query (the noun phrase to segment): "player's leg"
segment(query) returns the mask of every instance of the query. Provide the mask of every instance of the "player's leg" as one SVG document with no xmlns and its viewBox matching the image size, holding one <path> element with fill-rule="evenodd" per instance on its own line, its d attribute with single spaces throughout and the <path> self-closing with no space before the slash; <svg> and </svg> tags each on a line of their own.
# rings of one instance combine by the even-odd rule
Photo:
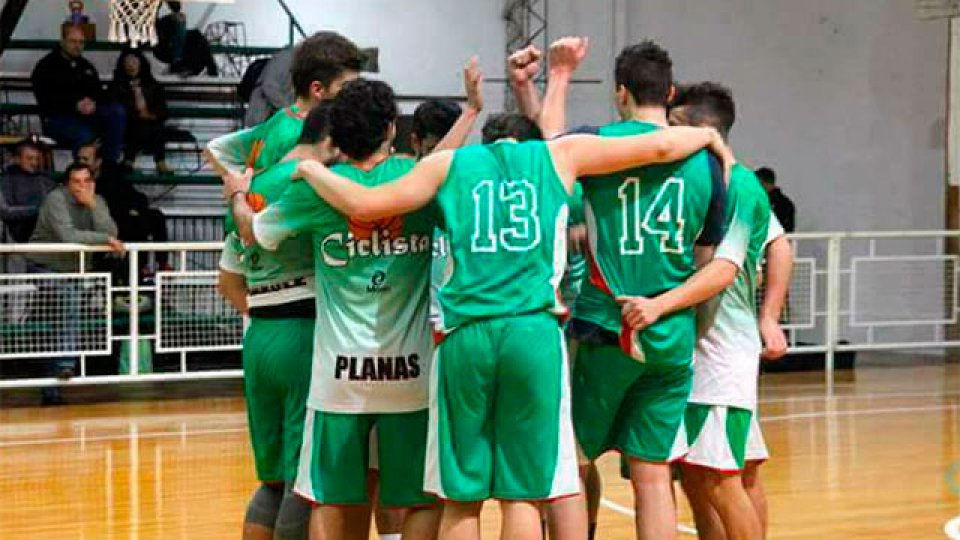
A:
<svg viewBox="0 0 960 540">
<path fill-rule="evenodd" d="M 476 540 L 480 538 L 479 518 L 482 502 L 491 496 L 493 465 L 492 415 L 496 368 L 496 360 L 489 336 L 489 322 L 477 322 L 456 330 L 441 342 L 435 355 L 430 380 L 429 417 L 424 489 L 444 500 L 440 526 L 440 539 Z"/>
<path fill-rule="evenodd" d="M 575 438 L 573 431 L 565 342 L 556 320 L 548 314 L 536 314 L 499 320 L 494 324 L 498 337 L 498 366 L 493 428 L 495 440 L 493 496 L 502 501 L 503 521 L 502 538 L 533 539 L 542 537 L 536 501 L 572 498 L 568 503 L 554 507 L 560 514 L 552 531 L 556 540 L 574 539 L 581 540 L 586 537 L 586 512 L 580 489 Z M 531 343 L 539 343 L 535 349 L 531 349 Z"/>
<path fill-rule="evenodd" d="M 415 412 L 378 415 L 377 423 L 378 447 L 391 450 L 379 455 L 381 486 L 379 500 L 381 507 L 393 509 L 401 508 L 406 509 L 402 532 L 403 540 L 431 540 L 437 537 L 440 515 L 440 506 L 436 498 L 423 492 L 428 419 L 428 410 L 420 410 Z"/>
<path fill-rule="evenodd" d="M 248 416 L 248 425 L 258 479 L 262 483 L 254 492 L 248 503 L 243 524 L 243 538 L 250 540 L 272 539 L 274 526 L 283 497 L 285 476 L 283 429 L 286 397 L 274 377 L 274 364 L 286 350 L 278 351 L 273 345 L 284 332 L 285 320 L 269 320 L 253 318 L 244 338 L 242 357 L 244 372 L 244 385 Z"/>
<path fill-rule="evenodd" d="M 692 511 L 699 540 L 726 540 L 724 528 L 719 516 L 710 502 L 703 471 L 695 468 L 685 468 L 681 474 L 681 485 Z"/>
<path fill-rule="evenodd" d="M 770 456 L 760 426 L 756 410 L 751 417 L 751 424 L 747 442 L 746 463 L 743 475 L 744 486 L 752 502 L 760 520 L 764 538 L 766 538 L 768 527 L 768 509 L 766 493 L 759 474 L 759 468 Z"/>
<path fill-rule="evenodd" d="M 587 506 L 588 524 L 588 540 L 594 540 L 596 533 L 600 503 L 602 496 L 602 479 L 594 461 L 588 465 L 586 476 L 584 480 L 584 489 Z"/>
<path fill-rule="evenodd" d="M 379 450 L 376 425 L 371 431 L 369 442 L 370 449 L 369 456 L 368 491 L 373 510 L 374 520 L 379 540 L 400 540 L 405 516 L 405 511 L 401 508 L 391 508 L 385 507 L 380 503 Z"/>
<path fill-rule="evenodd" d="M 340 414 L 308 409 L 305 424 L 295 493 L 316 504 L 311 519 L 311 536 L 313 540 L 317 519 L 324 538 L 355 540 L 368 540 L 370 526 L 370 506 L 368 498 L 366 480 L 368 469 L 368 449 L 369 433 L 374 421 L 374 416 L 366 414 Z"/>
<path fill-rule="evenodd" d="M 624 401 L 618 423 L 616 445 L 629 459 L 631 482 L 634 491 L 638 537 L 642 539 L 676 538 L 677 526 L 676 506 L 673 489 L 673 477 L 670 463 L 683 456 L 687 450 L 684 414 L 692 383 L 692 366 L 688 363 L 678 365 L 644 364 L 645 372 L 633 385 Z M 618 350 L 619 362 L 637 362 Z"/>
<path fill-rule="evenodd" d="M 727 537 L 731 540 L 760 540 L 762 533 L 759 518 L 744 487 L 741 475 L 744 465 L 747 437 L 749 432 L 751 411 L 732 407 L 690 403 L 687 408 L 686 417 L 690 442 L 690 451 L 684 459 L 684 476 L 689 476 L 695 491 L 705 495 L 722 522 Z"/>
<path fill-rule="evenodd" d="M 306 538 L 311 510 L 308 502 L 292 493 L 292 486 L 296 479 L 303 433 L 312 367 L 313 334 L 315 325 L 313 317 L 300 319 L 289 319 L 285 327 L 285 334 L 278 343 L 284 343 L 283 353 L 274 370 L 275 376 L 285 389 L 283 432 L 284 476 L 286 487 L 274 528 L 274 540 L 294 540 Z"/>
</svg>

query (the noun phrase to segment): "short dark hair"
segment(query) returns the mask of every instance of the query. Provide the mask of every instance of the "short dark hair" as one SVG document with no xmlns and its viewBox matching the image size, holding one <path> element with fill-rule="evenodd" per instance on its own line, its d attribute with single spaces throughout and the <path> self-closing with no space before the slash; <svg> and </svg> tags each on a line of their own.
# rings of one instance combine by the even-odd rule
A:
<svg viewBox="0 0 960 540">
<path fill-rule="evenodd" d="M 68 22 L 68 23 L 61 25 L 61 38 L 66 38 L 67 34 L 72 30 L 76 30 L 84 34 L 84 39 L 86 39 L 86 34 L 84 33 L 83 26 L 80 24 Z"/>
<path fill-rule="evenodd" d="M 645 40 L 637 44 L 627 46 L 617 56 L 615 64 L 615 81 L 617 86 L 623 86 L 631 95 L 638 106 L 668 106 L 670 89 L 673 83 L 672 62 L 668 52 L 656 43 L 650 40 Z"/>
<path fill-rule="evenodd" d="M 46 150 L 46 146 L 35 134 L 18 142 L 14 148 L 14 155 L 19 156 L 23 150 L 32 149 L 42 154 Z"/>
<path fill-rule="evenodd" d="M 88 173 L 91 177 L 95 179 L 95 176 L 91 167 L 87 164 L 76 161 L 67 166 L 65 171 L 64 178 L 64 183 L 68 182 L 73 174 L 79 171 L 84 171 Z"/>
<path fill-rule="evenodd" d="M 332 124 L 331 134 L 334 144 L 351 159 L 361 160 L 370 156 L 384 143 L 387 138 L 390 125 L 396 121 L 398 113 L 394 92 L 390 86 L 384 82 L 360 78 L 346 83 L 334 100 L 330 113 Z"/>
<path fill-rule="evenodd" d="M 684 107 L 689 120 L 692 125 L 713 127 L 719 131 L 726 137 L 732 129 L 736 118 L 735 103 L 730 89 L 716 82 L 703 82 L 679 87 L 672 107 Z"/>
<path fill-rule="evenodd" d="M 317 81 L 326 87 L 348 70 L 353 71 L 360 71 L 363 64 L 363 58 L 361 52 L 353 42 L 341 35 L 334 32 L 325 31 L 316 33 L 304 39 L 294 50 L 291 71 L 291 77 L 294 89 L 297 95 L 303 97 L 307 96 L 312 82 Z"/>
<path fill-rule="evenodd" d="M 182 8 L 182 4 L 180 1 L 168 0 L 167 5 L 170 10 L 175 13 L 179 13 Z"/>
<path fill-rule="evenodd" d="M 330 118 L 332 106 L 332 100 L 324 100 L 312 109 L 305 118 L 298 144 L 307 144 L 312 145 L 317 144 L 330 136 L 332 122 Z"/>
<path fill-rule="evenodd" d="M 447 100 L 429 100 L 420 104 L 413 113 L 411 130 L 421 141 L 432 135 L 439 139 L 443 138 L 456 122 L 461 113 L 461 109 L 455 102 Z"/>
<path fill-rule="evenodd" d="M 755 170 L 755 174 L 760 181 L 772 184 L 776 184 L 776 175 L 773 169 L 766 167 L 762 167 Z"/>
<path fill-rule="evenodd" d="M 516 113 L 500 113 L 491 115 L 485 123 L 482 129 L 482 142 L 487 145 L 500 139 L 510 138 L 522 141 L 543 139 L 542 133 L 538 125 L 526 116 Z"/>
</svg>

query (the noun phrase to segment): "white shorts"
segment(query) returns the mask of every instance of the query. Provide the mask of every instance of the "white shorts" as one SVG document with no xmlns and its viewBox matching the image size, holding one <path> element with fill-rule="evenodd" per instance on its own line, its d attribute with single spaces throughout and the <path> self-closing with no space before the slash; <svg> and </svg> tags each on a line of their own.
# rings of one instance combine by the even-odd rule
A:
<svg viewBox="0 0 960 540">
<path fill-rule="evenodd" d="M 754 461 L 765 461 L 769 459 L 769 454 L 762 432 L 759 422 L 758 416 L 755 410 L 751 420 L 750 431 L 748 435 L 745 459 L 749 462 Z"/>
<path fill-rule="evenodd" d="M 685 421 L 690 430 L 689 452 L 681 459 L 684 463 L 701 467 L 725 474 L 737 474 L 743 470 L 746 460 L 746 448 L 752 415 L 751 410 L 725 406 L 688 403 Z"/>
</svg>

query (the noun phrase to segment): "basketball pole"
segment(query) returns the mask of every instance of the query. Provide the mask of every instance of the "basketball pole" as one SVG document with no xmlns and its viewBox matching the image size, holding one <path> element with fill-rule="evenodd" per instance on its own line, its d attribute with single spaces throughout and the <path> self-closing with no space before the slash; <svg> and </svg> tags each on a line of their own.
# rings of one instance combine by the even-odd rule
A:
<svg viewBox="0 0 960 540">
<path fill-rule="evenodd" d="M 6 0 L 0 13 L 0 58 L 9 44 L 16 27 L 20 20 L 27 4 L 29 0 Z"/>
</svg>

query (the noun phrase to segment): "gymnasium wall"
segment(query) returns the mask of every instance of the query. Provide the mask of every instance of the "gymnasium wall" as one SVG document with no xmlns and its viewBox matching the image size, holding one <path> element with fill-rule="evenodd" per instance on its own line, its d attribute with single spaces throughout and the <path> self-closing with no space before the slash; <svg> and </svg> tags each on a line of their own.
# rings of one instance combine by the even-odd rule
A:
<svg viewBox="0 0 960 540">
<path fill-rule="evenodd" d="M 551 37 L 580 32 L 592 37 L 592 53 L 582 69 L 581 77 L 605 79 L 602 85 L 577 85 L 570 99 L 570 123 L 605 122 L 614 116 L 610 106 L 612 58 L 624 43 L 650 36 L 667 46 L 673 55 L 679 80 L 717 79 L 731 85 L 739 103 L 739 119 L 732 138 L 745 162 L 772 165 L 778 170 L 783 188 L 797 203 L 800 230 L 899 229 L 939 228 L 943 226 L 944 129 L 947 43 L 946 23 L 916 21 L 911 3 L 900 0 L 724 0 L 707 9 L 697 0 L 548 0 Z M 488 77 L 502 76 L 504 33 L 500 0 L 407 0 L 398 3 L 379 0 L 289 0 L 289 4 L 306 29 L 332 28 L 347 34 L 364 46 L 380 46 L 382 76 L 403 93 L 451 94 L 460 92 L 460 67 L 471 54 L 479 54 Z M 272 0 L 238 0 L 237 4 L 217 6 L 209 20 L 242 20 L 246 23 L 249 44 L 284 45 L 288 32 L 286 18 Z M 67 3 L 61 0 L 32 0 L 16 32 L 15 37 L 55 37 Z M 5 54 L 0 63 L 2 71 L 29 70 L 36 57 L 15 52 Z M 491 83 L 485 89 L 490 111 L 500 107 L 503 86 Z M 187 4 L 189 19 L 195 23 L 209 4 Z M 91 0 L 87 9 L 105 21 L 105 6 Z M 102 58 L 98 63 L 109 67 L 111 58 Z"/>
</svg>

